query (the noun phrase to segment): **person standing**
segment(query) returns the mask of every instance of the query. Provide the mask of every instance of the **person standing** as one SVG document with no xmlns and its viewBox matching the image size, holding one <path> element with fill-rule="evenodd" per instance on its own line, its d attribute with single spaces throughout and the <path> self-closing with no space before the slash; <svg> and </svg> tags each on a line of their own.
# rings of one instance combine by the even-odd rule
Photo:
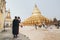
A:
<svg viewBox="0 0 60 40">
<path fill-rule="evenodd" d="M 20 21 L 18 19 L 16 15 L 15 18 L 13 21 L 12 31 L 14 38 L 17 38 L 17 35 L 19 34 L 18 30 L 19 32 L 19 25 Z"/>
<path fill-rule="evenodd" d="M 35 24 L 35 28 L 37 31 L 37 24 Z"/>
<path fill-rule="evenodd" d="M 19 16 L 18 19 L 20 22 L 21 24 L 21 18 Z M 21 28 L 24 26 L 20 25 Z"/>
<path fill-rule="evenodd" d="M 19 33 L 19 24 L 21 21 L 20 17 L 18 17 L 18 35 Z"/>
</svg>

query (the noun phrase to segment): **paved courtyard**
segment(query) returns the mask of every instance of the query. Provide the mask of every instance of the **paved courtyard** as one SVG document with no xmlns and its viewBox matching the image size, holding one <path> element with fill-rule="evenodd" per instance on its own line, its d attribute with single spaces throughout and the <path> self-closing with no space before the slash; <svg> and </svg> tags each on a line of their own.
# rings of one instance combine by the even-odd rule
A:
<svg viewBox="0 0 60 40">
<path fill-rule="evenodd" d="M 6 31 L 4 32 L 0 32 L 0 40 L 60 40 L 60 29 L 54 29 L 56 28 L 52 29 L 47 28 L 49 29 L 39 28 L 37 30 L 33 27 L 32 26 L 28 27 L 29 26 L 25 27 L 25 25 L 23 28 L 19 27 L 19 33 L 18 38 L 13 38 L 12 32 L 11 28 L 6 28 Z M 52 25 L 52 27 L 53 27 L 53 26 Z"/>
<path fill-rule="evenodd" d="M 33 27 L 29 26 L 29 28 L 27 25 L 26 27 L 20 28 L 20 33 L 21 33 L 27 36 L 27 38 L 28 36 L 30 40 L 60 40 L 60 29 L 57 29 L 53 26 L 52 25 L 53 29 L 48 29 L 50 28 L 46 29 L 42 27 L 43 28 L 38 28 L 37 30 L 32 26 Z"/>
<path fill-rule="evenodd" d="M 5 32 L 0 32 L 0 40 L 29 40 L 28 36 L 27 38 L 26 35 L 20 34 L 22 33 L 19 33 L 18 38 L 13 38 L 12 32 L 10 27 L 10 30 L 8 27 Z"/>
</svg>

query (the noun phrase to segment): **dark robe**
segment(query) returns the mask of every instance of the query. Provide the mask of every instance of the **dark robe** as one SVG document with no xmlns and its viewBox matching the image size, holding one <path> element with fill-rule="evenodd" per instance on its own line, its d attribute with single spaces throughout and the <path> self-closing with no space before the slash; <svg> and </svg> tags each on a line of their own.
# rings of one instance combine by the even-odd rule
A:
<svg viewBox="0 0 60 40">
<path fill-rule="evenodd" d="M 16 19 L 14 19 L 13 22 L 12 31 L 13 35 L 18 35 L 19 33 L 19 25 L 20 21 Z"/>
</svg>

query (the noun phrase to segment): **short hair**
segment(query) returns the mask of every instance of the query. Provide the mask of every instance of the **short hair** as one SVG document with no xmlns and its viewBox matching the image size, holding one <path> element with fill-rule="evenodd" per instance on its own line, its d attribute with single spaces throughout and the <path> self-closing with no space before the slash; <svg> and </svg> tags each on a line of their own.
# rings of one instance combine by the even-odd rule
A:
<svg viewBox="0 0 60 40">
<path fill-rule="evenodd" d="M 20 19 L 20 17 L 17 18 Z"/>
<path fill-rule="evenodd" d="M 17 16 L 14 17 L 17 18 Z"/>
</svg>

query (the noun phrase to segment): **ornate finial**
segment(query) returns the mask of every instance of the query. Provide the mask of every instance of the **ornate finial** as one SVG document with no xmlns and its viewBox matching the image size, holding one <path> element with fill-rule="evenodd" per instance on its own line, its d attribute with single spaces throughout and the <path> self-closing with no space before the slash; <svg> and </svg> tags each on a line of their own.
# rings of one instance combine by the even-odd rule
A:
<svg viewBox="0 0 60 40">
<path fill-rule="evenodd" d="M 34 15 L 40 15 L 41 13 L 36 4 L 35 5 L 35 6 L 32 13 Z"/>
<path fill-rule="evenodd" d="M 10 13 L 10 9 L 8 9 L 8 13 Z"/>
<path fill-rule="evenodd" d="M 37 7 L 36 3 L 35 6 L 36 7 Z"/>
<path fill-rule="evenodd" d="M 10 9 L 8 9 L 8 11 L 6 12 L 8 12 L 6 17 L 7 19 L 11 19 L 10 13 Z"/>
</svg>

